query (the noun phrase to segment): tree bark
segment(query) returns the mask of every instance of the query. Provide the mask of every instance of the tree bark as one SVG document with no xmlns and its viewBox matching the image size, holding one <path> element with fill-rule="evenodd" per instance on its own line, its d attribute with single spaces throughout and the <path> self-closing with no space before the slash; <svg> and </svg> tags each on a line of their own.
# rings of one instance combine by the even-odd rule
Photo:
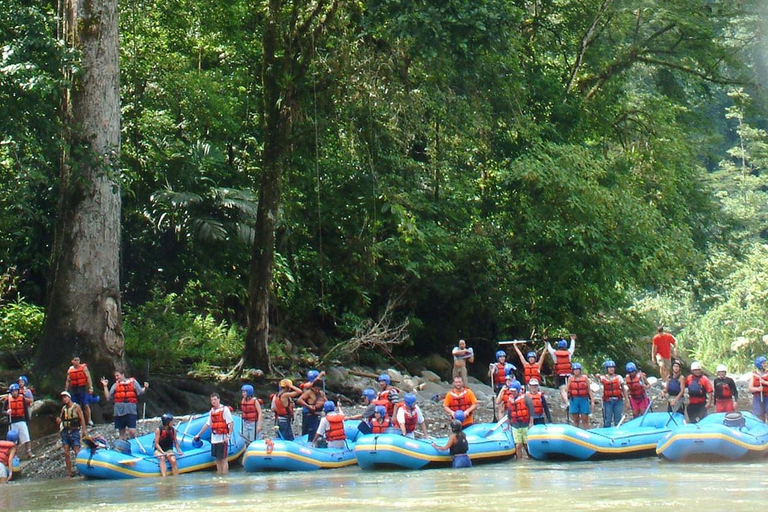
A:
<svg viewBox="0 0 768 512">
<path fill-rule="evenodd" d="M 64 372 L 74 352 L 91 366 L 93 378 L 124 365 L 124 341 L 121 325 L 120 269 L 121 213 L 121 192 L 118 177 L 120 146 L 119 65 L 118 54 L 118 16 L 116 0 L 66 0 L 61 3 L 62 34 L 68 45 L 81 52 L 80 72 L 71 76 L 71 89 L 65 92 L 62 111 L 67 129 L 68 148 L 64 151 L 60 171 L 60 194 L 43 338 L 37 354 L 35 367 L 39 379 L 51 375 L 51 384 L 64 383 Z"/>
</svg>

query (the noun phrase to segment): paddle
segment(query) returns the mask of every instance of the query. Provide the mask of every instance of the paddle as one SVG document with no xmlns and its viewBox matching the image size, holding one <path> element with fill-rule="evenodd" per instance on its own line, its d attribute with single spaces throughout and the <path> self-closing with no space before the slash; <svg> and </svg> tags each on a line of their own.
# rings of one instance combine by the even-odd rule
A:
<svg viewBox="0 0 768 512">
<path fill-rule="evenodd" d="M 508 421 L 508 416 L 506 416 L 500 420 L 494 426 L 481 437 L 486 438 L 492 433 L 499 429 L 502 425 Z"/>
<path fill-rule="evenodd" d="M 493 419 L 493 423 L 497 422 L 497 410 L 496 397 L 494 383 L 494 370 L 492 363 L 489 368 L 490 370 L 490 385 L 493 395 L 492 399 Z"/>
<path fill-rule="evenodd" d="M 618 423 L 616 427 L 617 429 L 623 424 L 627 417 L 627 414 L 623 414 L 621 418 L 619 423 Z"/>
</svg>

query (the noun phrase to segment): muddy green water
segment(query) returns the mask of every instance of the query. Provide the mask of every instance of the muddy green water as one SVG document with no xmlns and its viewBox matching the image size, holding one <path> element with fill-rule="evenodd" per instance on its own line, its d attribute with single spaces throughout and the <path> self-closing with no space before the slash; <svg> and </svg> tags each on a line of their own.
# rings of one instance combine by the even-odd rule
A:
<svg viewBox="0 0 768 512">
<path fill-rule="evenodd" d="M 310 473 L 282 473 L 250 474 L 236 468 L 226 478 L 210 473 L 189 474 L 178 477 L 109 481 L 65 480 L 26 482 L 21 481 L 0 487 L 0 507 L 4 511 L 42 510 L 91 511 L 171 511 L 187 512 L 225 509 L 229 511 L 283 510 L 287 512 L 331 510 L 357 511 L 392 510 L 444 511 L 448 510 L 483 511 L 606 510 L 662 510 L 752 512 L 766 500 L 768 462 L 703 464 L 674 464 L 651 458 L 629 461 L 554 463 L 531 461 L 500 463 L 461 470 L 443 469 L 420 471 L 365 472 L 356 467 Z"/>
</svg>

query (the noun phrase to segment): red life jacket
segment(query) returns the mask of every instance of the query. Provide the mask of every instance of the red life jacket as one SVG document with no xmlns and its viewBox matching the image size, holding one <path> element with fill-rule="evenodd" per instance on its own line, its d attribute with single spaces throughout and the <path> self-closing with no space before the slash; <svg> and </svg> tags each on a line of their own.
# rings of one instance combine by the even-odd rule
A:
<svg viewBox="0 0 768 512">
<path fill-rule="evenodd" d="M 506 381 L 506 363 L 496 362 L 493 367 L 493 379 L 494 385 L 499 386 L 504 385 Z"/>
<path fill-rule="evenodd" d="M 11 468 L 9 457 L 11 449 L 15 446 L 15 443 L 6 440 L 2 440 L 0 443 L 0 461 L 10 472 Z"/>
<path fill-rule="evenodd" d="M 258 412 L 256 406 L 256 399 L 252 397 L 251 399 L 244 398 L 241 402 L 241 413 L 243 421 L 252 422 L 256 422 L 258 419 Z"/>
<path fill-rule="evenodd" d="M 523 365 L 525 383 L 528 384 L 533 379 L 539 380 L 541 383 L 541 377 L 539 368 L 538 363 L 530 363 L 524 362 Z"/>
<path fill-rule="evenodd" d="M 212 409 L 210 413 L 211 429 L 214 434 L 225 435 L 229 433 L 229 428 L 228 424 L 224 421 L 224 407 L 220 407 L 219 409 L 215 410 Z"/>
<path fill-rule="evenodd" d="M 646 395 L 646 391 L 645 387 L 641 383 L 641 377 L 639 372 L 636 372 L 634 377 L 631 376 L 631 374 L 626 374 L 625 381 L 628 387 L 629 395 L 636 400 L 644 398 Z"/>
<path fill-rule="evenodd" d="M 413 432 L 417 426 L 417 422 L 418 416 L 416 408 L 411 409 L 403 404 L 402 408 L 404 412 L 404 426 L 407 433 Z"/>
<path fill-rule="evenodd" d="M 117 382 L 113 398 L 115 403 L 138 403 L 138 398 L 134 386 L 135 379 L 131 378 L 126 382 Z"/>
<path fill-rule="evenodd" d="M 715 380 L 715 399 L 728 399 L 732 398 L 733 394 L 729 385 L 729 382 L 725 379 L 719 379 L 719 378 Z"/>
<path fill-rule="evenodd" d="M 174 443 L 176 439 L 176 432 L 174 428 L 167 429 L 162 427 L 161 426 L 159 434 L 158 445 L 164 450 L 168 450 L 172 448 Z"/>
<path fill-rule="evenodd" d="M 571 398 L 578 398 L 580 397 L 585 398 L 589 398 L 589 383 L 587 378 L 585 375 L 581 375 L 578 377 L 571 377 L 568 384 L 568 396 Z"/>
<path fill-rule="evenodd" d="M 344 418 L 343 414 L 334 413 L 326 415 L 326 419 L 329 423 L 329 427 L 325 434 L 326 441 L 332 441 L 345 440 L 346 438 L 344 427 Z"/>
<path fill-rule="evenodd" d="M 572 371 L 571 362 L 571 353 L 567 350 L 554 350 L 555 359 L 554 370 L 556 375 L 561 376 L 567 376 L 571 375 Z"/>
<path fill-rule="evenodd" d="M 284 405 L 281 399 L 282 395 L 286 392 L 279 392 L 275 398 L 275 412 L 278 417 L 286 417 L 293 418 L 294 414 L 293 400 L 289 398 L 287 407 Z"/>
<path fill-rule="evenodd" d="M 71 365 L 68 371 L 69 380 L 71 388 L 81 387 L 85 387 L 87 384 L 87 377 L 85 371 L 87 368 L 87 364 L 81 363 L 78 369 Z"/>
<path fill-rule="evenodd" d="M 20 394 L 17 397 L 9 396 L 9 407 L 11 411 L 11 422 L 15 422 L 22 421 L 26 420 L 26 410 L 27 406 L 25 398 Z"/>
<path fill-rule="evenodd" d="M 760 393 L 752 393 L 755 395 L 760 394 L 763 396 L 768 396 L 768 384 L 761 384 L 758 376 L 753 374 L 752 381 L 752 387 L 756 387 L 761 386 L 763 391 Z M 762 375 L 763 379 L 768 380 L 768 374 L 766 375 Z"/>
<path fill-rule="evenodd" d="M 385 432 L 391 425 L 389 417 L 384 417 L 381 423 L 377 422 L 374 417 L 371 423 L 371 432 L 374 434 L 379 434 Z"/>
<path fill-rule="evenodd" d="M 609 380 L 604 377 L 601 377 L 602 382 L 603 386 L 603 401 L 608 401 L 612 398 L 622 398 L 623 396 L 621 382 L 618 377 L 614 379 Z"/>
<path fill-rule="evenodd" d="M 516 424 L 529 423 L 530 419 L 529 409 L 525 401 L 525 395 L 522 395 L 514 399 L 510 400 L 510 406 L 509 411 L 510 423 Z"/>
<path fill-rule="evenodd" d="M 540 390 L 539 392 L 535 393 L 528 392 L 527 394 L 531 399 L 533 404 L 534 414 L 535 417 L 540 417 L 544 415 L 544 409 L 542 401 L 542 394 Z"/>
</svg>

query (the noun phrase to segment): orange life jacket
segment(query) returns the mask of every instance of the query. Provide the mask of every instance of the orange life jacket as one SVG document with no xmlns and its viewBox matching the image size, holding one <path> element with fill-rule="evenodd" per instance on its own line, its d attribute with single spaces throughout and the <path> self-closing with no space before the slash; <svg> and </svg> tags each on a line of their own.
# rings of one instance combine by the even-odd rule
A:
<svg viewBox="0 0 768 512">
<path fill-rule="evenodd" d="M 336 413 L 334 414 L 330 414 L 325 417 L 329 423 L 329 427 L 325 434 L 326 441 L 332 441 L 345 440 L 346 438 L 344 427 L 344 415 Z"/>
<path fill-rule="evenodd" d="M 465 387 L 459 394 L 454 390 L 449 391 L 446 396 L 446 406 L 453 411 L 457 411 L 459 410 L 466 411 L 471 405 L 468 391 Z M 473 423 L 473 414 L 466 415 L 462 425 L 466 426 Z"/>
<path fill-rule="evenodd" d="M 371 432 L 374 434 L 379 434 L 385 432 L 391 425 L 389 417 L 384 417 L 381 423 L 377 422 L 375 418 L 371 421 Z"/>
<path fill-rule="evenodd" d="M 137 403 L 138 399 L 134 385 L 135 380 L 131 378 L 126 382 L 118 382 L 117 381 L 113 399 L 115 403 Z"/>
<path fill-rule="evenodd" d="M 539 392 L 535 393 L 528 392 L 527 394 L 531 399 L 533 404 L 534 414 L 535 417 L 540 417 L 544 415 L 544 409 L 542 401 L 542 394 L 540 390 Z"/>
<path fill-rule="evenodd" d="M 224 418 L 224 408 L 223 406 L 216 410 L 212 409 L 210 413 L 211 429 L 214 434 L 224 435 L 229 433 L 229 427 Z"/>
<path fill-rule="evenodd" d="M 493 379 L 494 385 L 499 386 L 504 385 L 506 381 L 506 367 L 507 363 L 502 363 L 498 362 L 493 365 Z"/>
<path fill-rule="evenodd" d="M 525 395 L 522 395 L 514 399 L 510 400 L 510 404 L 509 413 L 510 423 L 515 424 L 529 423 L 530 419 L 529 410 L 525 400 Z"/>
<path fill-rule="evenodd" d="M 15 443 L 6 440 L 2 440 L 0 443 L 0 463 L 6 466 L 6 468 L 10 471 L 11 469 L 9 457 L 11 449 L 15 446 Z"/>
<path fill-rule="evenodd" d="M 589 383 L 587 378 L 585 375 L 581 375 L 578 377 L 571 377 L 569 381 L 568 388 L 568 396 L 571 398 L 580 398 L 578 397 L 589 398 Z"/>
<path fill-rule="evenodd" d="M 397 390 L 394 388 L 389 388 L 379 392 L 377 398 L 372 402 L 376 405 L 380 405 L 384 406 L 387 410 L 387 416 L 393 417 L 395 405 L 392 398 L 392 394 L 397 394 Z"/>
<path fill-rule="evenodd" d="M 562 350 L 554 350 L 555 359 L 554 370 L 556 375 L 561 376 L 566 376 L 571 375 L 572 371 L 571 362 L 571 355 L 569 351 L 560 349 Z"/>
<path fill-rule="evenodd" d="M 258 412 L 256 406 L 256 399 L 252 397 L 250 399 L 244 398 L 241 402 L 241 412 L 243 421 L 252 422 L 256 422 L 258 419 Z"/>
<path fill-rule="evenodd" d="M 525 383 L 527 384 L 533 379 L 539 380 L 541 383 L 541 377 L 539 368 L 538 363 L 530 363 L 524 362 L 523 365 Z"/>
<path fill-rule="evenodd" d="M 614 379 L 609 380 L 604 377 L 601 377 L 602 382 L 603 386 L 603 401 L 608 401 L 612 398 L 622 398 L 623 396 L 621 382 L 618 377 Z"/>
<path fill-rule="evenodd" d="M 768 396 L 768 384 L 761 384 L 758 376 L 753 374 L 752 381 L 752 387 L 757 387 L 761 385 L 762 389 L 761 393 L 753 393 L 754 395 L 761 394 L 763 396 Z M 763 379 L 768 380 L 768 375 L 762 375 Z"/>
<path fill-rule="evenodd" d="M 508 388 L 510 387 L 506 387 L 502 389 L 501 395 L 501 399 L 503 404 L 505 408 L 509 408 L 509 402 L 511 395 L 511 390 Z"/>
<path fill-rule="evenodd" d="M 417 426 L 417 422 L 418 416 L 416 408 L 411 409 L 404 405 L 402 408 L 404 412 L 404 424 L 406 432 L 407 433 L 413 432 Z"/>
<path fill-rule="evenodd" d="M 11 412 L 11 422 L 15 422 L 22 421 L 26 420 L 26 410 L 27 406 L 25 398 L 20 394 L 17 397 L 9 396 L 9 405 Z"/>
<path fill-rule="evenodd" d="M 275 412 L 278 417 L 286 417 L 293 418 L 294 414 L 294 407 L 293 400 L 289 398 L 287 408 L 283 403 L 281 399 L 282 395 L 286 392 L 279 392 L 275 398 Z"/>
<path fill-rule="evenodd" d="M 639 372 L 636 372 L 634 377 L 631 376 L 631 374 L 626 375 L 625 380 L 628 387 L 629 393 L 632 398 L 636 399 L 643 399 L 646 395 L 646 391 L 645 387 L 641 383 L 641 377 Z"/>
<path fill-rule="evenodd" d="M 87 369 L 87 365 L 82 362 L 78 368 L 71 366 L 68 370 L 69 381 L 72 388 L 81 387 L 85 387 L 87 384 L 87 377 L 85 371 Z"/>
</svg>

